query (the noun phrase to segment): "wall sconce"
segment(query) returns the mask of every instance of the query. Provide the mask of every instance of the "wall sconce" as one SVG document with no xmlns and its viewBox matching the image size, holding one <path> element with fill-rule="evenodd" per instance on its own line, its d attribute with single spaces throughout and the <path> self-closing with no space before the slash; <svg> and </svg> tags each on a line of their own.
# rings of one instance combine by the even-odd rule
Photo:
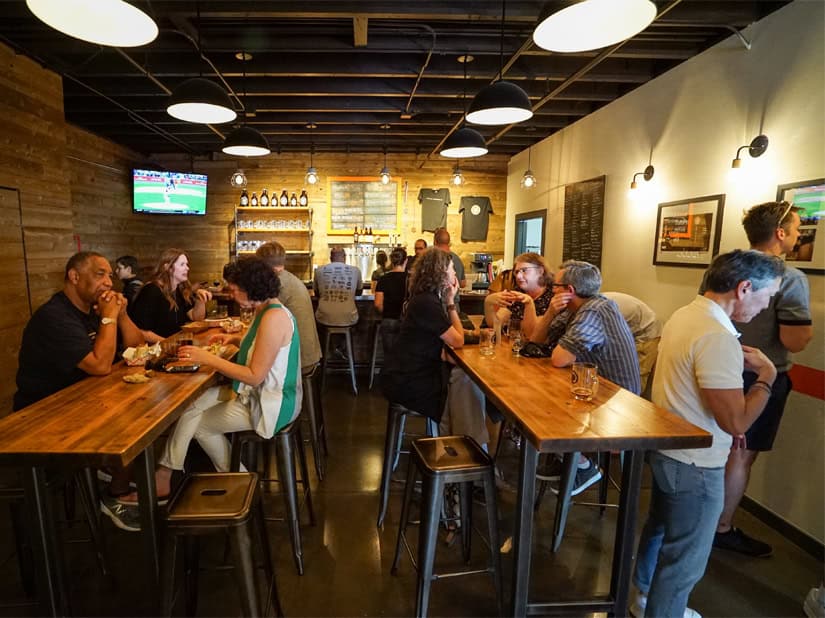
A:
<svg viewBox="0 0 825 618">
<path fill-rule="evenodd" d="M 531 169 L 531 147 L 528 147 L 528 164 L 527 169 L 524 174 L 521 180 L 521 187 L 525 189 L 530 189 L 536 186 L 537 181 Z"/>
<path fill-rule="evenodd" d="M 463 186 L 465 183 L 465 179 L 459 165 L 457 163 L 453 169 L 451 180 L 451 184 L 454 186 Z"/>
<path fill-rule="evenodd" d="M 636 190 L 638 186 L 636 179 L 641 174 L 646 182 L 650 181 L 654 175 L 654 168 L 652 165 L 648 165 L 643 172 L 634 173 L 630 187 L 630 191 Z"/>
<path fill-rule="evenodd" d="M 744 145 L 737 149 L 736 156 L 733 160 L 731 166 L 732 169 L 737 169 L 741 168 L 742 162 L 740 154 L 743 149 L 748 148 L 749 155 L 753 158 L 757 158 L 764 154 L 768 147 L 769 141 L 768 137 L 762 133 L 753 139 L 750 144 Z"/>
</svg>

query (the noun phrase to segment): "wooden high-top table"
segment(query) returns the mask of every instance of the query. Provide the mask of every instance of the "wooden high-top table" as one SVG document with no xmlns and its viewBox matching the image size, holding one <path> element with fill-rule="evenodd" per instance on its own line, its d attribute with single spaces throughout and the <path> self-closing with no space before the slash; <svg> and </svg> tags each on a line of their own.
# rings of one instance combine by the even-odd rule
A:
<svg viewBox="0 0 825 618">
<path fill-rule="evenodd" d="M 0 420 L 0 465 L 25 469 L 24 480 L 38 581 L 38 596 L 48 613 L 55 616 L 71 614 L 62 552 L 57 537 L 51 502 L 44 489 L 47 468 L 65 470 L 108 466 L 122 467 L 134 462 L 146 563 L 150 577 L 151 595 L 156 595 L 156 611 L 159 606 L 159 551 L 157 521 L 158 517 L 155 481 L 154 441 L 175 422 L 189 404 L 217 381 L 216 371 L 204 366 L 196 373 L 168 373 L 157 371 L 148 383 L 128 384 L 122 379 L 125 374 L 143 371 L 144 367 L 128 367 L 122 362 L 115 365 L 110 375 L 89 377 Z M 230 345 L 223 356 L 228 357 L 237 351 Z"/>
<path fill-rule="evenodd" d="M 512 616 L 520 616 L 553 613 L 605 612 L 617 616 L 626 615 L 644 451 L 677 448 L 703 448 L 711 445 L 711 435 L 673 414 L 600 377 L 599 394 L 590 402 L 573 400 L 570 387 L 570 369 L 553 368 L 549 359 L 536 359 L 513 356 L 508 345 L 498 345 L 494 357 L 480 356 L 478 345 L 448 351 L 456 362 L 479 386 L 500 411 L 519 428 L 522 435 L 514 545 L 514 567 L 512 585 Z M 623 470 L 609 594 L 604 596 L 578 601 L 563 601 L 551 603 L 528 603 L 536 468 L 539 453 L 571 453 L 612 450 L 626 452 Z"/>
</svg>

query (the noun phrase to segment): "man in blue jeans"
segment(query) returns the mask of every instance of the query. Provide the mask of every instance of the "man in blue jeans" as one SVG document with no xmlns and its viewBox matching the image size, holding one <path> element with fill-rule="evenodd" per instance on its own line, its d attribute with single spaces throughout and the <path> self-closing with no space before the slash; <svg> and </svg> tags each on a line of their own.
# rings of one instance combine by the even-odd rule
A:
<svg viewBox="0 0 825 618">
<path fill-rule="evenodd" d="M 770 299 L 777 292 L 785 266 L 779 258 L 756 251 L 736 250 L 716 257 L 706 273 L 706 291 L 686 306 L 676 311 L 664 327 L 652 392 L 652 401 L 713 434 L 713 445 L 706 449 L 667 450 L 650 453 L 653 482 L 649 514 L 641 536 L 634 576 L 635 593 L 631 598 L 631 613 L 638 618 L 646 617 L 695 618 L 700 615 L 686 606 L 691 591 L 704 574 L 724 500 L 724 470 L 734 437 L 740 437 L 761 414 L 770 396 L 776 373 L 773 363 L 758 349 L 741 345 L 732 321 L 747 322 L 768 306 Z M 745 368 L 758 376 L 747 392 L 743 392 L 742 372 Z"/>
</svg>

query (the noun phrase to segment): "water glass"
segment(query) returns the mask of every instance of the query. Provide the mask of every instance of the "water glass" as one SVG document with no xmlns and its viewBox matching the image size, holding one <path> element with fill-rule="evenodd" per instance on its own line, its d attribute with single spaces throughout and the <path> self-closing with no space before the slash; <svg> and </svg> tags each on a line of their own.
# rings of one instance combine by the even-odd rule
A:
<svg viewBox="0 0 825 618">
<path fill-rule="evenodd" d="M 598 372 L 597 367 L 594 363 L 576 362 L 572 364 L 571 377 L 571 391 L 574 399 L 586 401 L 590 401 L 596 394 L 598 387 Z"/>
<path fill-rule="evenodd" d="M 479 343 L 479 351 L 482 356 L 493 356 L 495 352 L 494 330 L 490 328 L 480 328 Z"/>
<path fill-rule="evenodd" d="M 509 337 L 513 354 L 513 355 L 518 356 L 523 345 L 523 334 L 521 330 L 521 324 L 519 320 L 511 318 L 508 330 Z"/>
<path fill-rule="evenodd" d="M 255 312 L 254 308 L 250 307 L 245 307 L 241 306 L 240 309 L 240 320 L 245 326 L 249 326 L 253 320 Z"/>
</svg>

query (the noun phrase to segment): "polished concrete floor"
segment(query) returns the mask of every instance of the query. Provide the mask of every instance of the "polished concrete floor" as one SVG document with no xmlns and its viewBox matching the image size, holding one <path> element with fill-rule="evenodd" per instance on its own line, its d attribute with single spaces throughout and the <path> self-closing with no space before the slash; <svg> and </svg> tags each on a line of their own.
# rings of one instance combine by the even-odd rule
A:
<svg viewBox="0 0 825 618">
<path fill-rule="evenodd" d="M 319 485 L 311 472 L 318 525 L 303 527 L 305 575 L 298 576 L 293 565 L 289 540 L 283 522 L 269 523 L 270 540 L 274 551 L 281 600 L 287 616 L 409 616 L 414 612 L 415 576 L 409 560 L 404 556 L 397 577 L 390 574 L 400 511 L 401 483 L 394 483 L 388 518 L 383 531 L 375 527 L 387 404 L 379 394 L 368 393 L 362 379 L 360 396 L 351 396 L 343 377 L 331 377 L 325 402 L 330 448 L 327 477 Z M 823 578 L 823 565 L 744 512 L 737 523 L 774 546 L 775 554 L 769 559 L 754 559 L 714 551 L 706 575 L 692 594 L 690 605 L 706 616 L 803 616 L 801 605 L 807 591 Z M 555 600 L 607 589 L 616 511 L 609 510 L 601 519 L 596 508 L 573 506 L 564 540 L 558 553 L 550 552 L 552 515 L 556 500 L 549 491 L 536 518 L 530 598 L 534 600 Z M 101 577 L 88 543 L 65 544 L 75 614 L 99 616 L 146 614 L 150 592 L 142 575 L 139 535 L 118 530 L 105 519 L 111 577 Z M 488 575 L 440 580 L 433 584 L 430 608 L 431 616 L 496 616 L 494 589 Z M 0 527 L 0 616 L 35 615 L 37 609 L 20 604 L 27 602 L 20 583 L 8 518 L 1 516 Z M 239 616 L 238 599 L 231 574 L 224 569 L 201 573 L 198 616 Z M 498 491 L 503 539 L 512 531 L 514 493 L 503 484 Z M 447 547 L 441 535 L 436 561 L 436 570 L 461 566 L 460 543 Z M 516 482 L 516 451 L 506 440 L 499 460 L 507 481 Z M 223 541 L 216 539 L 207 545 L 201 563 L 221 564 L 223 556 Z M 473 565 L 484 565 L 486 546 L 475 536 L 473 547 Z M 505 595 L 510 587 L 511 552 L 503 554 Z M 283 509 L 279 495 L 268 496 L 268 509 L 280 513 Z M 77 524 L 64 532 L 67 539 L 83 535 L 83 526 Z M 484 511 L 476 506 L 475 523 L 484 530 Z M 648 491 L 643 491 L 641 513 L 645 513 Z M 174 610 L 180 616 L 184 610 L 180 602 Z"/>
</svg>

